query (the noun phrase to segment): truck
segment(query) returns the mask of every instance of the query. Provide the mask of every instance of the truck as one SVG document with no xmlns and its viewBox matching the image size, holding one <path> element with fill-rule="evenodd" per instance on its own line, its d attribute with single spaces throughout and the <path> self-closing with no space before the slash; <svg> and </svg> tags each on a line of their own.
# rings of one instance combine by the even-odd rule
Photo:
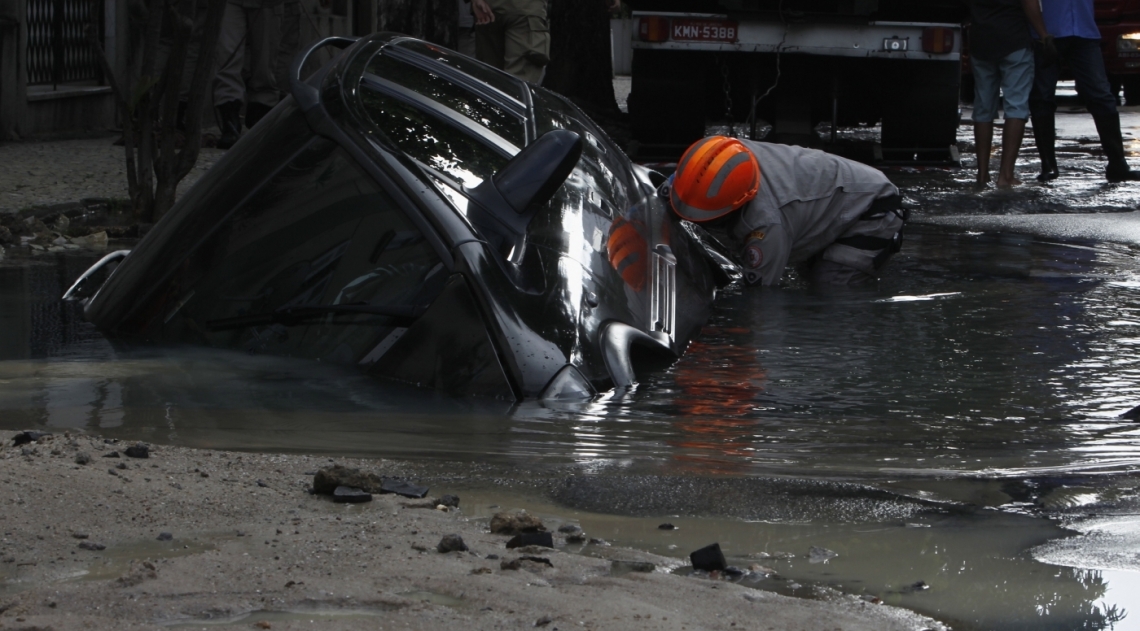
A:
<svg viewBox="0 0 1140 631">
<path fill-rule="evenodd" d="M 755 138 L 764 131 L 768 140 L 810 145 L 823 143 L 814 130 L 820 122 L 831 122 L 832 128 L 881 125 L 879 159 L 906 161 L 946 160 L 956 158 L 963 37 L 964 4 L 957 0 L 628 0 L 634 20 L 629 108 L 634 152 L 639 156 L 679 155 L 683 148 L 704 134 L 709 121 L 720 121 L 734 133 Z"/>
<path fill-rule="evenodd" d="M 1126 105 L 1140 105 L 1140 0 L 1095 0 L 1096 20 L 1102 36 L 1102 52 L 1109 79 L 1116 93 L 1122 89 Z"/>
</svg>

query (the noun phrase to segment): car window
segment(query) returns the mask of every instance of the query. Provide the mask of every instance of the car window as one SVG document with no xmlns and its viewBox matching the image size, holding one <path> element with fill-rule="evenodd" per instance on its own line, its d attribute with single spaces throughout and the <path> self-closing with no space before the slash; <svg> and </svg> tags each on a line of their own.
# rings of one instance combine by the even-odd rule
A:
<svg viewBox="0 0 1140 631">
<path fill-rule="evenodd" d="M 494 69 L 453 51 L 416 40 L 406 40 L 398 43 L 397 46 L 420 54 L 463 72 L 520 102 L 525 103 L 525 96 L 529 88 L 522 82 L 507 74 Z"/>
<path fill-rule="evenodd" d="M 367 71 L 414 91 L 458 112 L 522 148 L 526 141 L 523 120 L 475 93 L 438 75 L 397 60 L 380 53 L 369 62 Z"/>
<path fill-rule="evenodd" d="M 360 101 L 373 124 L 401 150 L 420 162 L 450 175 L 468 186 L 476 186 L 499 170 L 507 163 L 507 159 L 487 145 L 461 130 L 399 100 L 387 96 L 362 85 L 360 92 Z"/>
<path fill-rule="evenodd" d="M 195 255 L 193 264 L 207 268 L 178 315 L 184 324 L 204 332 L 213 345 L 348 362 L 358 361 L 400 324 L 393 318 L 382 315 L 331 310 L 293 321 L 269 317 L 286 309 L 340 307 L 402 309 L 410 313 L 427 307 L 442 288 L 448 273 L 431 244 L 387 194 L 334 142 L 319 138 L 244 203 Z"/>
</svg>

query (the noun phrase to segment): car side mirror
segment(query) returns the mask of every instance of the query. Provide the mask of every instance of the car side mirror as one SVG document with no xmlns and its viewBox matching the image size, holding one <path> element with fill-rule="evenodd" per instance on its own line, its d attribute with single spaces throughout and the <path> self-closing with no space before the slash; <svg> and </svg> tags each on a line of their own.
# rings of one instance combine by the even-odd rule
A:
<svg viewBox="0 0 1140 631">
<path fill-rule="evenodd" d="M 536 214 L 552 197 L 577 165 L 582 152 L 582 140 L 577 133 L 566 130 L 555 130 L 547 133 L 526 147 L 493 176 L 469 191 L 470 197 L 477 203 L 469 217 L 479 230 L 499 248 L 520 254 L 521 247 L 528 225 Z"/>
</svg>

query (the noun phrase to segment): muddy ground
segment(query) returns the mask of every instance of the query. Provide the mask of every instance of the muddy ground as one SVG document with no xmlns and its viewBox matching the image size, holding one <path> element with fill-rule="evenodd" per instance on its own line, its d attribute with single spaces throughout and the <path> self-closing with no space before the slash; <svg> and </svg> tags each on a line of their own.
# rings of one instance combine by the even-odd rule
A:
<svg viewBox="0 0 1140 631">
<path fill-rule="evenodd" d="M 817 600 L 795 599 L 745 588 L 722 579 L 671 574 L 678 561 L 596 543 L 567 544 L 565 535 L 555 531 L 556 548 L 505 548 L 510 536 L 489 533 L 487 522 L 465 518 L 462 508 L 441 511 L 431 499 L 447 493 L 447 488 L 432 489 L 425 501 L 385 493 L 363 504 L 341 504 L 310 492 L 315 470 L 332 465 L 331 459 L 299 455 L 252 454 L 150 445 L 148 459 L 126 457 L 127 444 L 89 435 L 61 433 L 16 446 L 13 432 L 2 432 L 0 476 L 4 483 L 0 549 L 0 629 L 122 629 L 218 625 L 270 629 L 450 629 L 800 629 L 871 630 L 943 628 L 939 624 L 906 611 L 823 591 Z M 400 464 L 382 461 L 341 459 L 336 463 L 398 477 Z M 469 551 L 440 553 L 436 547 L 447 534 L 460 534 Z M 633 571 L 619 561 L 649 561 L 656 566 L 653 572 Z M 529 555 L 549 562 L 520 560 Z"/>
</svg>

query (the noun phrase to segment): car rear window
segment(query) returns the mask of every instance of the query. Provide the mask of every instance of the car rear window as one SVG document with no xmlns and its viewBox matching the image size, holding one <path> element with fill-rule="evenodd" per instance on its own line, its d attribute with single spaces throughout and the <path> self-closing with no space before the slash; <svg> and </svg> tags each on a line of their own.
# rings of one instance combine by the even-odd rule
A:
<svg viewBox="0 0 1140 631">
<path fill-rule="evenodd" d="M 475 93 L 439 75 L 380 54 L 375 56 L 368 64 L 367 71 L 389 80 L 454 110 L 520 147 L 526 143 L 523 120 Z"/>
<path fill-rule="evenodd" d="M 406 40 L 397 44 L 397 46 L 420 54 L 463 72 L 520 102 L 525 103 L 526 93 L 529 89 L 524 83 L 505 73 L 494 69 L 453 51 L 414 40 Z"/>
<path fill-rule="evenodd" d="M 487 145 L 461 130 L 401 101 L 362 86 L 360 93 L 360 100 L 372 121 L 399 149 L 418 161 L 457 179 L 467 186 L 476 186 L 504 166 L 507 159 Z"/>
</svg>

